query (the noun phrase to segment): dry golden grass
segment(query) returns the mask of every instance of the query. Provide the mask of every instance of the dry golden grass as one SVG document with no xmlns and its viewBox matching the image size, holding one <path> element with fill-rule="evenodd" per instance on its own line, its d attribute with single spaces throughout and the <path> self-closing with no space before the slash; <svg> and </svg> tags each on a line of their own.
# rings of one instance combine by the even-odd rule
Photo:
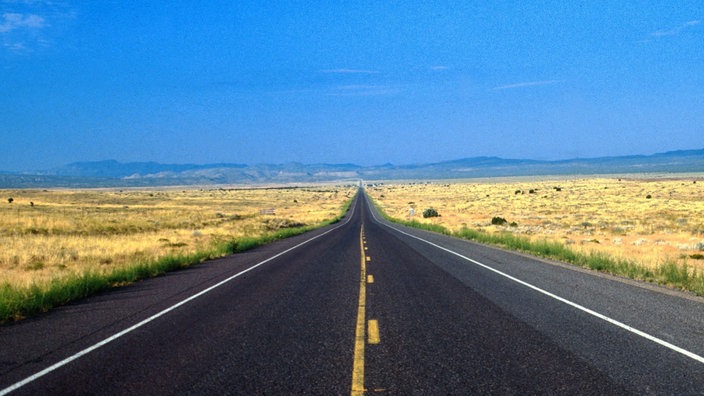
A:
<svg viewBox="0 0 704 396">
<path fill-rule="evenodd" d="M 168 255 L 192 253 L 207 248 L 217 242 L 245 236 L 255 237 L 284 228 L 314 224 L 337 217 L 342 207 L 356 193 L 356 186 L 323 186 L 310 188 L 218 189 L 99 190 L 0 190 L 0 285 L 5 284 L 21 288 L 88 271 L 106 273 L 118 268 Z"/>
<path fill-rule="evenodd" d="M 688 175 L 687 179 L 588 178 L 543 180 L 537 179 L 495 179 L 476 182 L 383 184 L 368 188 L 368 192 L 389 216 L 401 219 L 410 219 L 410 208 L 414 208 L 413 220 L 441 225 L 453 232 L 465 227 L 488 232 L 509 232 L 536 240 L 545 240 L 561 242 L 580 252 L 602 252 L 616 258 L 629 260 L 652 268 L 667 261 L 686 262 L 700 269 L 704 267 L 701 255 L 704 248 L 704 180 L 701 175 Z M 424 219 L 421 213 L 428 208 L 435 208 L 442 217 Z M 492 225 L 492 217 L 500 217 L 508 220 L 506 225 Z"/>
</svg>

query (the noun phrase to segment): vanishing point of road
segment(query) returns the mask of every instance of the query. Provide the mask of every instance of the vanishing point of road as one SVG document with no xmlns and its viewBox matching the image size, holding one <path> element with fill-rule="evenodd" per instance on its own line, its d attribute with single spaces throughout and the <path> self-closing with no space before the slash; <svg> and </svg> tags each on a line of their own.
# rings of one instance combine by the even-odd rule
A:
<svg viewBox="0 0 704 396">
<path fill-rule="evenodd" d="M 97 295 L 21 322 L 0 326 L 0 394 L 385 394 L 704 394 L 704 299 L 682 293 L 393 224 L 382 219 L 361 189 L 348 215 L 337 224 L 247 252 L 215 260 Z"/>
</svg>

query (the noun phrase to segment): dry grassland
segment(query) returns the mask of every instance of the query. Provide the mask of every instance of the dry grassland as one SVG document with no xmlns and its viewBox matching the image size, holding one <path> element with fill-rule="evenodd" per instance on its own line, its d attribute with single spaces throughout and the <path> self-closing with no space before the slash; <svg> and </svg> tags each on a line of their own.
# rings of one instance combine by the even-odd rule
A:
<svg viewBox="0 0 704 396">
<path fill-rule="evenodd" d="M 303 225 L 312 226 L 338 216 L 344 204 L 357 192 L 355 187 L 325 186 L 310 188 L 152 190 L 8 190 L 0 191 L 0 284 L 16 288 L 45 284 L 53 280 L 86 272 L 107 273 L 119 268 L 169 255 L 188 254 L 211 247 L 215 243 L 236 239 L 244 236 L 255 237 L 279 230 Z"/>
<path fill-rule="evenodd" d="M 693 175 L 686 179 L 587 178 L 581 179 L 532 180 L 524 179 L 497 179 L 468 183 L 433 183 L 381 184 L 368 188 L 368 192 L 390 217 L 440 225 L 452 231 L 458 231 L 464 227 L 491 233 L 511 233 L 529 238 L 534 241 L 545 240 L 560 242 L 579 252 L 602 252 L 618 259 L 625 259 L 651 268 L 669 262 L 684 262 L 700 270 L 704 269 L 704 180 L 701 175 Z M 423 218 L 422 213 L 427 208 L 435 208 L 441 217 Z M 505 225 L 491 224 L 494 217 L 506 219 Z M 415 213 L 410 215 L 411 207 Z"/>
</svg>

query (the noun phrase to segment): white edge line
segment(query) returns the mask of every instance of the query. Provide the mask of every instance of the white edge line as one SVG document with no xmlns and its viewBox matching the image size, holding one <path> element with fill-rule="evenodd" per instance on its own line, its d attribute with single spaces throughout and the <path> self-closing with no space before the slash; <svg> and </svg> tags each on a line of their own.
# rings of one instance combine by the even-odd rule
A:
<svg viewBox="0 0 704 396">
<path fill-rule="evenodd" d="M 484 264 L 451 250 L 419 237 L 406 232 L 383 222 L 378 219 L 372 209 L 372 215 L 377 223 L 392 229 L 400 233 L 421 241 L 461 258 L 513 281 L 559 301 L 628 331 L 688 357 L 701 363 L 704 363 L 704 357 L 677 346 L 666 341 L 656 337 L 616 320 L 583 306 L 547 291 L 510 275 Z"/>
<path fill-rule="evenodd" d="M 79 358 L 123 336 L 153 321 L 158 318 L 203 295 L 262 265 L 275 259 L 310 242 L 346 225 L 351 220 L 353 211 L 356 209 L 356 200 L 354 206 L 348 212 L 349 215 L 346 221 L 325 232 L 304 241 L 294 246 L 256 264 L 209 287 L 183 300 L 178 303 L 155 314 L 130 327 L 123 330 L 99 342 L 40 371 L 4 389 L 0 390 L 0 396 L 6 395 Z"/>
</svg>

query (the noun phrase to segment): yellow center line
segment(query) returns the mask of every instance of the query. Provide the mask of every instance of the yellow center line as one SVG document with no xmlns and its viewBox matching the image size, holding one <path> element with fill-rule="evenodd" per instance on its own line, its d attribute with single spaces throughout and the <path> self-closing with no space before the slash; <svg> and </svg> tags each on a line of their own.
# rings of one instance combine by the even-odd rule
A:
<svg viewBox="0 0 704 396">
<path fill-rule="evenodd" d="M 379 344 L 380 342 L 379 330 L 378 321 L 375 319 L 370 319 L 368 322 L 368 343 L 371 344 Z"/>
<path fill-rule="evenodd" d="M 362 223 L 360 234 L 361 268 L 359 299 L 358 306 L 358 312 L 356 324 L 354 355 L 352 379 L 351 395 L 363 395 L 365 391 L 364 384 L 364 363 L 365 343 L 366 293 L 366 260 L 364 245 L 365 241 L 364 236 L 364 226 Z"/>
</svg>

